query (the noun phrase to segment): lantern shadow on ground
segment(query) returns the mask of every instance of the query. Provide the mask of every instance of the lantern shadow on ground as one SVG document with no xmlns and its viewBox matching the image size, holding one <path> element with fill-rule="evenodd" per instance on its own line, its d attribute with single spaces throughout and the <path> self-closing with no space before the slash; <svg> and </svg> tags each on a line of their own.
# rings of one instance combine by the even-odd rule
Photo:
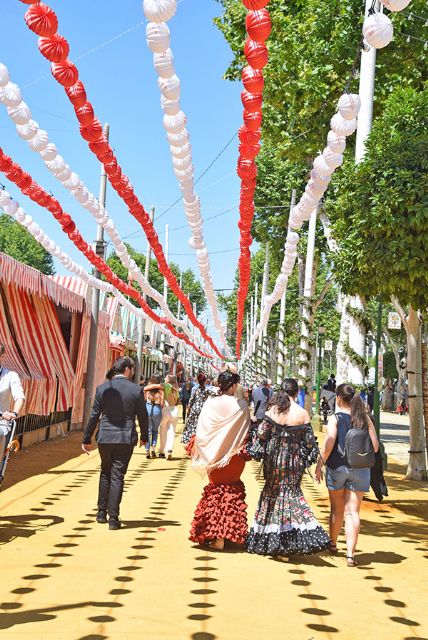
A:
<svg viewBox="0 0 428 640">
<path fill-rule="evenodd" d="M 25 611 L 18 611 L 11 613 L 4 612 L 0 618 L 0 630 L 10 629 L 18 625 L 31 624 L 38 622 L 43 622 L 55 619 L 57 617 L 55 613 L 63 611 L 93 607 L 109 608 L 113 607 L 124 606 L 118 603 L 86 601 L 78 603 L 59 605 L 51 607 L 41 608 Z"/>
<path fill-rule="evenodd" d="M 5 544 L 17 538 L 28 538 L 50 527 L 64 522 L 64 518 L 57 516 L 44 514 L 36 515 L 33 513 L 13 516 L 2 516 L 0 520 L 0 544 Z"/>
</svg>

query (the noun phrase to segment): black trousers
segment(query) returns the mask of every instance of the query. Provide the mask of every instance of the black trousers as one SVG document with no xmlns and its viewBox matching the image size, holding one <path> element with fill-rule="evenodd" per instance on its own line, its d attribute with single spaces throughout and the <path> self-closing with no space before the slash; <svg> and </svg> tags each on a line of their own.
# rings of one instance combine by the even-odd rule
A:
<svg viewBox="0 0 428 640">
<path fill-rule="evenodd" d="M 182 402 L 182 418 L 185 423 L 186 418 L 186 414 L 188 403 L 189 402 L 183 401 Z"/>
<path fill-rule="evenodd" d="M 108 512 L 110 518 L 117 519 L 119 516 L 119 510 L 123 492 L 124 482 L 124 478 L 135 446 L 126 444 L 108 444 L 98 443 L 98 449 L 101 460 L 101 468 L 99 484 L 98 507 L 99 510 Z"/>
</svg>

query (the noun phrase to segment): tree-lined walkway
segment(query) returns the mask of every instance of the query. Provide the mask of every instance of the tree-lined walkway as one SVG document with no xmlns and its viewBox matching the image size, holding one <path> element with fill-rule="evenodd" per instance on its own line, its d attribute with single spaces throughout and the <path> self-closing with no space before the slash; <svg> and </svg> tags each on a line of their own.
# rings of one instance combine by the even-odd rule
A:
<svg viewBox="0 0 428 640">
<path fill-rule="evenodd" d="M 192 471 L 180 445 L 176 447 L 179 459 L 147 461 L 143 450 L 136 450 L 131 462 L 122 512 L 125 528 L 116 532 L 94 522 L 98 475 L 98 454 L 67 458 L 66 451 L 78 450 L 80 434 L 73 434 L 66 439 L 44 444 L 17 455 L 8 475 L 6 488 L 0 496 L 1 585 L 0 589 L 2 638 L 8 639 L 123 640 L 133 637 L 174 640 L 246 640 L 253 638 L 308 640 L 312 638 L 348 638 L 354 640 L 384 637 L 399 640 L 428 637 L 425 611 L 428 540 L 426 525 L 428 489 L 402 479 L 406 468 L 391 460 L 388 481 L 391 497 L 383 504 L 366 500 L 363 506 L 363 530 L 359 542 L 360 567 L 352 570 L 346 567 L 343 543 L 339 557 L 324 555 L 286 561 L 250 556 L 242 552 L 217 553 L 192 546 L 187 539 L 189 524 L 203 485 L 202 480 Z M 328 508 L 326 490 L 307 478 L 305 491 L 322 523 L 327 526 Z M 257 464 L 249 463 L 245 472 L 250 518 L 254 510 L 261 482 L 256 478 Z M 18 481 L 26 466 L 31 476 Z M 53 466 L 55 456 L 61 465 Z"/>
</svg>

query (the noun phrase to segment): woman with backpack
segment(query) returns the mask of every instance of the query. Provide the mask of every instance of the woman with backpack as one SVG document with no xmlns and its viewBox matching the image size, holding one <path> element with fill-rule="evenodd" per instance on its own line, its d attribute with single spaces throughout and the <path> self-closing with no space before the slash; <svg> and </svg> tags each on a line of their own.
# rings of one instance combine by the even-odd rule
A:
<svg viewBox="0 0 428 640">
<path fill-rule="evenodd" d="M 326 484 L 328 489 L 331 508 L 329 530 L 331 540 L 330 551 L 337 554 L 337 539 L 345 519 L 345 534 L 347 549 L 347 565 L 352 568 L 359 565 L 354 555 L 360 528 L 360 509 L 363 496 L 370 488 L 370 469 L 374 464 L 374 454 L 379 450 L 379 443 L 373 424 L 368 415 L 363 401 L 350 384 L 340 384 L 336 390 L 336 414 L 329 418 L 327 426 L 327 435 L 321 450 L 315 474 L 317 481 L 320 482 L 322 477 L 322 464 L 326 465 Z"/>
<path fill-rule="evenodd" d="M 146 447 L 146 458 L 156 458 L 155 448 L 157 443 L 158 433 L 162 417 L 162 413 L 164 402 L 164 395 L 161 383 L 161 376 L 157 375 L 152 375 L 148 384 L 144 388 L 144 394 L 148 416 L 149 438 Z"/>
</svg>

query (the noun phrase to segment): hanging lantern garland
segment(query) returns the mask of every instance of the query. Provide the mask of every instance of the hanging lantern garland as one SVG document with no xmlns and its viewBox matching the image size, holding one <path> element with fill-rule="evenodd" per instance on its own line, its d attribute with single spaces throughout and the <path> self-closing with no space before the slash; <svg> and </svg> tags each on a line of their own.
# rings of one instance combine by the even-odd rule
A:
<svg viewBox="0 0 428 640">
<path fill-rule="evenodd" d="M 31 200 L 50 211 L 53 216 L 59 223 L 63 230 L 74 244 L 85 256 L 92 265 L 103 274 L 112 285 L 124 294 L 133 298 L 153 321 L 167 327 L 174 336 L 183 340 L 206 358 L 212 356 L 203 352 L 185 335 L 177 332 L 169 320 L 160 317 L 150 308 L 142 295 L 134 288 L 120 279 L 100 256 L 98 256 L 83 238 L 70 215 L 64 212 L 59 202 L 34 181 L 24 170 L 0 149 L 0 169 L 10 181 L 17 185 L 23 194 L 28 196 Z"/>
<path fill-rule="evenodd" d="M 224 358 L 202 324 L 197 318 L 189 300 L 180 287 L 174 274 L 168 264 L 158 237 L 150 218 L 137 196 L 129 179 L 122 171 L 113 150 L 103 135 L 102 126 L 94 114 L 93 106 L 87 99 L 85 87 L 79 77 L 77 67 L 65 56 L 69 51 L 68 41 L 57 32 L 58 22 L 55 12 L 47 5 L 42 2 L 31 3 L 25 15 L 25 21 L 29 29 L 40 36 L 38 46 L 40 51 L 51 63 L 52 74 L 58 83 L 62 85 L 70 101 L 74 107 L 78 119 L 77 110 L 86 105 L 84 117 L 86 124 L 80 123 L 80 134 L 88 143 L 90 149 L 105 168 L 110 184 L 126 204 L 131 214 L 142 226 L 158 263 L 159 270 L 166 280 L 173 294 L 180 300 L 189 319 L 220 358 Z M 165 115 L 165 118 L 170 118 L 170 129 L 173 135 L 180 135 L 185 130 L 186 116 L 180 112 L 172 116 Z M 169 15 L 176 0 L 153 0 L 153 7 L 162 6 L 165 15 Z M 172 56 L 164 55 L 159 61 L 160 76 L 167 74 L 167 70 L 172 65 Z M 22 101 L 20 96 L 12 89 L 12 106 L 16 106 Z M 170 86 L 172 93 L 175 87 Z"/>
<path fill-rule="evenodd" d="M 177 0 L 160 1 L 156 0 L 144 0 L 143 9 L 146 17 L 149 21 L 146 28 L 146 36 L 147 46 L 153 54 L 154 69 L 158 75 L 158 83 L 161 94 L 161 106 L 165 114 L 163 121 L 170 145 L 173 168 L 183 195 L 183 201 L 185 214 L 192 233 L 189 243 L 190 247 L 196 251 L 196 257 L 206 298 L 211 309 L 214 324 L 219 334 L 223 347 L 228 350 L 224 329 L 219 313 L 217 298 L 214 290 L 209 255 L 203 236 L 203 223 L 200 210 L 200 201 L 194 189 L 194 172 L 190 137 L 186 127 L 186 117 L 180 108 L 180 81 L 175 73 L 173 55 L 170 46 L 170 30 L 166 22 L 175 15 Z M 177 131 L 177 122 L 184 123 L 184 128 Z"/>
<path fill-rule="evenodd" d="M 26 131 L 26 140 L 29 147 L 34 151 L 38 152 L 50 172 L 94 218 L 97 223 L 103 226 L 111 240 L 116 253 L 123 265 L 128 270 L 132 280 L 137 281 L 143 293 L 155 300 L 162 310 L 166 318 L 183 331 L 200 346 L 188 327 L 186 321 L 177 319 L 169 308 L 164 296 L 150 285 L 136 263 L 130 256 L 126 247 L 119 235 L 114 223 L 105 208 L 101 206 L 97 199 L 87 188 L 76 173 L 72 171 L 64 159 L 58 152 L 55 144 L 50 142 L 46 131 L 39 128 L 37 123 L 31 120 L 31 110 L 25 102 L 21 101 L 16 107 L 7 107 L 8 115 L 16 125 L 17 132 L 21 138 Z M 0 88 L 3 82 L 10 82 L 8 68 L 0 62 Z M 4 102 L 3 95 L 0 89 L 0 104 Z M 32 137 L 28 139 L 27 128 L 31 133 Z"/>
<path fill-rule="evenodd" d="M 251 256 L 250 247 L 252 243 L 251 228 L 254 215 L 254 195 L 256 186 L 257 170 L 255 160 L 260 150 L 260 146 L 262 115 L 262 93 L 264 85 L 264 79 L 262 71 L 268 61 L 268 52 L 265 42 L 270 35 L 271 27 L 270 15 L 266 7 L 268 0 L 241 0 L 248 10 L 246 18 L 246 28 L 248 36 L 244 48 L 244 52 L 248 65 L 243 69 L 242 78 L 244 89 L 241 94 L 241 98 L 244 109 L 243 116 L 244 123 L 239 130 L 239 154 L 237 170 L 238 175 L 241 179 L 240 202 L 239 210 L 240 219 L 238 224 L 240 231 L 239 283 L 237 295 L 237 320 L 236 353 L 239 358 L 241 344 L 245 306 L 250 278 L 251 262 Z"/>
</svg>

